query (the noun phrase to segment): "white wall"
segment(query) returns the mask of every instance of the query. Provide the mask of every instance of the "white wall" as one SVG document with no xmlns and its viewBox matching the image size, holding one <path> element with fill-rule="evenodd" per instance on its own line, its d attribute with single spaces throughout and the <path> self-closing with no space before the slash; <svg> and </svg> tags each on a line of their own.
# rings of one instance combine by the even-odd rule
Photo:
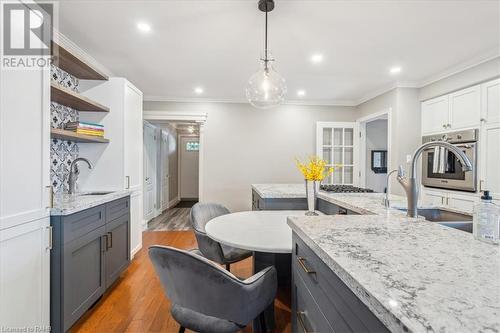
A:
<svg viewBox="0 0 500 333">
<path fill-rule="evenodd" d="M 419 90 L 412 88 L 396 88 L 361 104 L 357 106 L 358 117 L 362 117 L 385 110 L 391 109 L 391 127 L 390 140 L 391 144 L 388 148 L 390 151 L 390 159 L 388 162 L 388 169 L 395 169 L 399 165 L 403 165 L 406 171 L 409 172 L 409 163 L 406 162 L 407 155 L 412 155 L 421 143 Z M 390 193 L 404 195 L 404 191 L 393 177 L 390 183 Z"/>
<path fill-rule="evenodd" d="M 374 150 L 387 150 L 388 127 L 388 123 L 386 119 L 378 119 L 366 124 L 366 166 L 365 164 L 366 172 L 366 188 L 372 189 L 376 192 L 384 192 L 386 179 L 387 174 L 376 174 L 371 168 L 371 152 Z"/>
<path fill-rule="evenodd" d="M 315 153 L 316 121 L 353 121 L 357 118 L 355 108 L 350 107 L 300 106 L 285 105 L 272 110 L 258 110 L 247 104 L 231 103 L 193 103 L 149 102 L 145 101 L 143 110 L 150 111 L 197 112 L 208 114 L 207 121 L 204 127 L 203 156 L 200 156 L 203 164 L 202 177 L 202 186 L 200 196 L 202 200 L 222 203 L 233 211 L 251 209 L 251 183 L 302 183 L 302 178 L 295 166 L 294 158 L 307 156 Z"/>
</svg>

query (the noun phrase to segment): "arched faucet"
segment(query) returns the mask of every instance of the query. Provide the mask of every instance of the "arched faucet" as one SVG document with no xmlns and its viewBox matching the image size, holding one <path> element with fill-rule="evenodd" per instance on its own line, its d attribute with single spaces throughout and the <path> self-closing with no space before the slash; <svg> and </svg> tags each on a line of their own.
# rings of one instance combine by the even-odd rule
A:
<svg viewBox="0 0 500 333">
<path fill-rule="evenodd" d="M 411 171 L 409 180 L 405 177 L 401 175 L 397 176 L 398 181 L 402 186 L 406 192 L 408 205 L 407 214 L 410 217 L 416 217 L 418 214 L 417 208 L 418 196 L 418 191 L 416 177 L 417 161 L 424 150 L 434 147 L 444 147 L 456 155 L 462 164 L 462 171 L 473 171 L 473 166 L 470 160 L 462 150 L 455 146 L 445 141 L 433 141 L 421 145 L 415 152 L 412 159 Z"/>
<path fill-rule="evenodd" d="M 92 169 L 93 167 L 92 163 L 89 160 L 85 158 L 79 157 L 72 161 L 71 165 L 70 166 L 70 170 L 68 180 L 69 189 L 68 193 L 71 194 L 75 193 L 76 189 L 76 182 L 79 172 L 77 165 L 77 161 L 78 162 L 82 161 L 87 163 L 89 169 Z"/>
</svg>

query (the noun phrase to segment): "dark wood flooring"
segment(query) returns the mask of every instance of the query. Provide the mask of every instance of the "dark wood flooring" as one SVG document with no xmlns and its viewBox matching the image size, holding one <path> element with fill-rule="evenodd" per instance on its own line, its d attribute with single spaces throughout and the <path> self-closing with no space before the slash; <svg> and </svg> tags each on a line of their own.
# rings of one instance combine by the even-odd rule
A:
<svg viewBox="0 0 500 333">
<path fill-rule="evenodd" d="M 132 333 L 159 332 L 177 332 L 179 327 L 169 313 L 170 303 L 164 294 L 158 278 L 147 255 L 148 247 L 155 244 L 167 245 L 185 249 L 196 248 L 196 243 L 193 231 L 164 231 L 160 232 L 143 232 L 143 249 L 139 251 L 129 267 L 123 274 L 121 278 L 72 328 L 69 332 L 76 333 L 115 333 L 128 332 Z M 290 315 L 290 290 L 280 290 L 275 302 L 276 312 L 276 332 L 291 332 Z M 232 273 L 243 278 L 251 276 L 252 268 L 252 262 L 250 258 L 231 266 Z M 253 332 L 250 325 L 242 331 L 246 333 Z"/>
</svg>

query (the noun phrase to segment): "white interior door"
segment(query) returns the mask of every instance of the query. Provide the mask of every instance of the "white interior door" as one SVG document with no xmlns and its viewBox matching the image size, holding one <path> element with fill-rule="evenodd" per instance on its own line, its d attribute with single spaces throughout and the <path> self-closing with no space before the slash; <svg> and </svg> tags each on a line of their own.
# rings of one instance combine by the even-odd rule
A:
<svg viewBox="0 0 500 333">
<path fill-rule="evenodd" d="M 359 171 L 358 153 L 359 145 L 359 135 L 356 135 L 359 131 L 357 122 L 317 122 L 317 156 L 323 159 L 327 162 L 327 166 L 335 168 L 333 174 L 323 180 L 323 184 L 348 185 L 359 186 L 359 177 L 355 177 Z"/>
<path fill-rule="evenodd" d="M 180 150 L 180 195 L 181 199 L 199 199 L 199 137 L 182 136 L 180 139 L 179 152 Z"/>
<path fill-rule="evenodd" d="M 143 183 L 144 193 L 144 219 L 147 221 L 154 217 L 155 213 L 155 204 L 156 198 L 155 193 L 156 163 L 157 159 L 156 150 L 155 128 L 148 124 L 144 124 L 144 162 L 143 175 L 144 179 Z"/>
<path fill-rule="evenodd" d="M 169 144 L 168 135 L 165 131 L 161 131 L 161 159 L 162 163 L 161 184 L 161 209 L 164 210 L 168 208 L 169 196 Z"/>
</svg>

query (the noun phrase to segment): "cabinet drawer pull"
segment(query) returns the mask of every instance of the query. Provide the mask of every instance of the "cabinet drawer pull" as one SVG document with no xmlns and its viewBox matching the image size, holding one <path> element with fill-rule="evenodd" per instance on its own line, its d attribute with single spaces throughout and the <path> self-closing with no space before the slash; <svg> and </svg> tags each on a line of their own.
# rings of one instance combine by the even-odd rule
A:
<svg viewBox="0 0 500 333">
<path fill-rule="evenodd" d="M 306 333 L 315 333 L 313 332 L 307 331 L 304 321 L 302 317 L 302 316 L 306 317 L 305 312 L 301 311 L 297 311 L 297 320 L 302 329 L 303 332 Z"/>
<path fill-rule="evenodd" d="M 316 274 L 316 272 L 307 268 L 304 262 L 305 262 L 305 258 L 301 257 L 297 257 L 297 260 L 299 264 L 302 268 L 307 274 Z"/>
<path fill-rule="evenodd" d="M 106 234 L 101 236 L 101 240 L 102 252 L 106 252 L 108 248 L 108 235 Z"/>
<path fill-rule="evenodd" d="M 113 241 L 112 236 L 113 238 L 112 232 L 107 232 L 106 243 L 106 249 L 112 248 L 113 246 Z M 108 242 L 109 240 L 109 244 L 108 246 Z"/>
</svg>

